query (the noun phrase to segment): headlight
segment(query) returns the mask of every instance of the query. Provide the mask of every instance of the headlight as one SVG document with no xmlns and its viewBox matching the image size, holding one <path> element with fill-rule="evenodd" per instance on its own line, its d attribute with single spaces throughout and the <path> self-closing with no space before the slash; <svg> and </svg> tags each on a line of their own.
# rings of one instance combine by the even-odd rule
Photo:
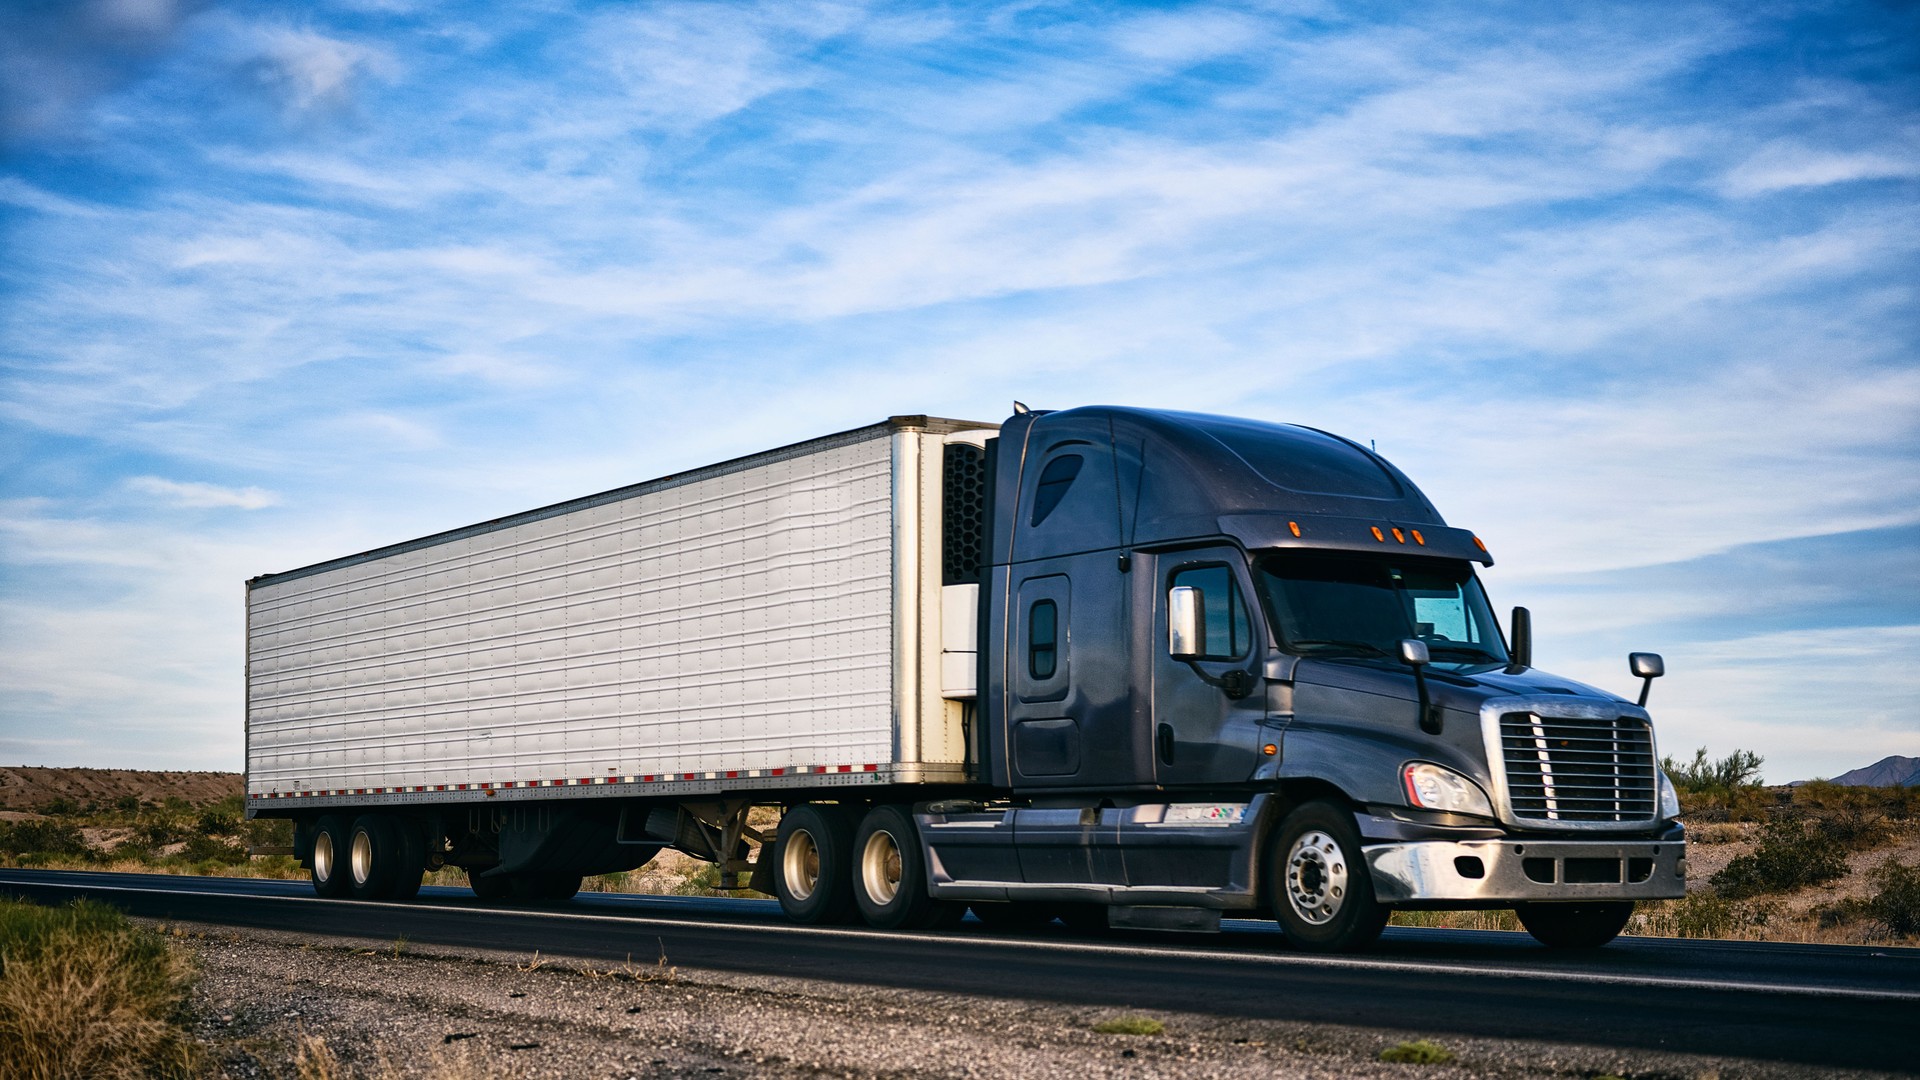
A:
<svg viewBox="0 0 1920 1080">
<path fill-rule="evenodd" d="M 1664 770 L 1657 770 L 1660 812 L 1661 820 L 1675 820 L 1681 815 L 1681 808 L 1676 789 Z"/>
<path fill-rule="evenodd" d="M 1404 786 L 1410 804 L 1418 808 L 1487 817 L 1493 817 L 1491 805 L 1486 795 L 1474 782 L 1450 769 L 1424 761 L 1407 764 L 1403 771 Z"/>
</svg>

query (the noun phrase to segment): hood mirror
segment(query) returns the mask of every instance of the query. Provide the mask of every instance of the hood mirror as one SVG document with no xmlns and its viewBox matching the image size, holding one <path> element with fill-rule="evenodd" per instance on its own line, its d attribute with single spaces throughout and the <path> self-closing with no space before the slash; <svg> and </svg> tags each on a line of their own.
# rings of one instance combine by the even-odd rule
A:
<svg viewBox="0 0 1920 1080">
<path fill-rule="evenodd" d="M 1433 706 L 1424 677 L 1424 667 L 1431 662 L 1430 650 L 1426 642 L 1416 637 L 1399 640 L 1398 647 L 1399 658 L 1413 669 L 1416 686 L 1419 712 L 1419 722 L 1421 729 L 1429 734 L 1439 734 L 1443 726 L 1443 718 L 1439 710 Z"/>
<path fill-rule="evenodd" d="M 1629 665 L 1632 675 L 1644 681 L 1637 705 L 1645 707 L 1649 696 L 1652 680 L 1664 675 L 1664 662 L 1661 654 L 1646 652 L 1635 652 L 1629 654 Z"/>
</svg>

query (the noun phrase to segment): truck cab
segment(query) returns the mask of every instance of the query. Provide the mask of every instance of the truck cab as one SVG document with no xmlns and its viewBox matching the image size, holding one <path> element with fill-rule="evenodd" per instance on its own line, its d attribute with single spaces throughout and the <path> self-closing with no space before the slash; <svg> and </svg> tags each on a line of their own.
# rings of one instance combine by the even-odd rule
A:
<svg viewBox="0 0 1920 1080">
<path fill-rule="evenodd" d="M 1644 705 L 1531 667 L 1528 633 L 1504 636 L 1477 573 L 1494 558 L 1473 532 L 1451 527 L 1408 477 L 1367 447 L 1311 428 L 1152 410 L 1097 407 L 1014 415 L 986 447 L 987 506 L 980 545 L 977 757 L 994 799 L 930 804 L 916 814 L 932 896 L 968 902 L 988 920 L 1103 907 L 1112 925 L 1207 930 L 1226 912 L 1270 912 L 1303 948 L 1356 949 L 1377 936 L 1392 908 L 1515 908 L 1525 926 L 1548 945 L 1600 945 L 1622 930 L 1636 900 L 1684 895 L 1685 837 Z M 1658 657 L 1636 653 L 1635 674 L 1657 674 Z"/>
</svg>

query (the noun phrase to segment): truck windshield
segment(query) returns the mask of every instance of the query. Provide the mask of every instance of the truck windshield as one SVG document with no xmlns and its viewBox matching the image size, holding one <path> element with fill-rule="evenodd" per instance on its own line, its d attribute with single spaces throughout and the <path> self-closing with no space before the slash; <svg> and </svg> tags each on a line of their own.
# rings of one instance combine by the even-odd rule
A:
<svg viewBox="0 0 1920 1080">
<path fill-rule="evenodd" d="M 1370 557 L 1283 551 L 1264 556 L 1257 562 L 1259 588 L 1281 646 L 1296 654 L 1359 657 L 1397 657 L 1399 640 L 1413 636 L 1427 642 L 1435 664 L 1506 664 L 1508 657 L 1484 594 L 1468 564 L 1454 560 Z"/>
</svg>

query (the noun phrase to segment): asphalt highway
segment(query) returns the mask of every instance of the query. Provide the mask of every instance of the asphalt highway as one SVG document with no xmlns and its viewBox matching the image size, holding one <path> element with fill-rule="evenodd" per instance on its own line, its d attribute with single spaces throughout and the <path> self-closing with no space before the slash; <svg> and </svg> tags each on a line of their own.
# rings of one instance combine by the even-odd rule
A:
<svg viewBox="0 0 1920 1080">
<path fill-rule="evenodd" d="M 303 882 L 0 869 L 0 893 L 56 904 L 83 895 L 144 917 L 381 941 L 489 949 L 616 962 L 650 963 L 662 954 L 678 966 L 1079 1004 L 1208 1012 L 1252 1018 L 1347 1024 L 1444 1035 L 1529 1039 L 1904 1072 L 1920 1070 L 1913 1029 L 1920 1018 L 1920 949 L 1627 938 L 1588 953 L 1548 951 L 1523 934 L 1390 928 L 1374 951 L 1354 957 L 1323 957 L 1292 951 L 1269 923 L 1229 920 L 1218 936 L 1123 933 L 1079 937 L 1060 928 L 1017 936 L 994 932 L 971 920 L 953 931 L 914 933 L 792 926 L 770 901 L 594 894 L 539 909 L 489 905 L 463 889 L 429 888 L 409 904 L 319 900 Z"/>
</svg>

